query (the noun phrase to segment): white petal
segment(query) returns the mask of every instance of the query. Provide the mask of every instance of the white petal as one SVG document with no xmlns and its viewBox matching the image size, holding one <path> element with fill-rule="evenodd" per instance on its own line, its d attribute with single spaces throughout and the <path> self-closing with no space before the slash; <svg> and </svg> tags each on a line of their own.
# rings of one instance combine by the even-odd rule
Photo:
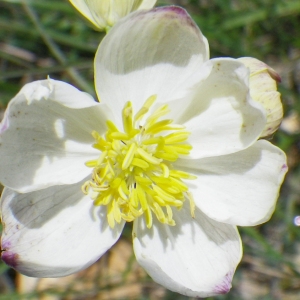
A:
<svg viewBox="0 0 300 300">
<path fill-rule="evenodd" d="M 32 82 L 25 86 L 10 103 L 1 126 L 0 157 L 0 181 L 6 186 L 21 192 L 26 192 L 47 187 L 51 185 L 70 184 L 80 181 L 91 173 L 91 169 L 86 167 L 84 163 L 99 156 L 100 152 L 92 147 L 94 139 L 90 133 L 95 130 L 102 134 L 106 128 L 105 122 L 109 115 L 106 105 L 97 103 L 88 95 L 79 91 L 73 87 L 62 82 L 51 80 Z"/>
<path fill-rule="evenodd" d="M 266 121 L 264 109 L 250 98 L 248 85 L 249 73 L 248 69 L 236 59 L 213 59 L 203 65 L 201 70 L 204 77 L 198 86 L 191 93 L 191 97 L 170 103 L 169 103 L 175 122 L 186 126 L 187 131 L 191 132 L 190 141 L 193 148 L 189 157 L 196 158 L 214 156 L 228 154 L 244 149 L 255 142 L 264 128 Z"/>
<path fill-rule="evenodd" d="M 2 246 L 2 260 L 24 275 L 36 277 L 56 277 L 65 276 L 83 269 L 92 264 L 116 242 L 120 235 L 124 224 L 117 225 L 113 230 L 108 226 L 105 207 L 97 208 L 93 206 L 93 201 L 81 191 L 82 182 L 74 185 L 57 186 L 31 193 L 20 194 L 6 188 L 3 192 L 1 206 L 2 220 L 4 227 L 1 240 Z"/>
<path fill-rule="evenodd" d="M 155 219 L 153 226 L 150 230 L 146 227 L 143 218 L 139 218 L 134 224 L 133 237 L 134 249 L 136 257 L 139 263 L 155 281 L 173 291 L 192 297 L 206 297 L 218 294 L 226 293 L 230 290 L 232 277 L 237 265 L 241 259 L 242 249 L 240 238 L 236 228 L 233 226 L 216 222 L 210 219 L 199 210 L 195 210 L 195 220 L 191 216 L 188 205 L 185 205 L 180 211 L 174 210 L 174 219 L 177 223 L 174 227 L 162 224 Z"/>
<path fill-rule="evenodd" d="M 98 28 L 101 30 L 103 30 L 107 25 L 106 20 L 99 14 L 95 15 L 95 12 L 92 11 L 87 3 L 87 1 L 83 0 L 69 0 L 74 7 L 89 21 L 97 28 Z"/>
<path fill-rule="evenodd" d="M 127 15 L 132 11 L 139 9 L 148 9 L 152 8 L 155 4 L 156 0 L 143 0 L 145 1 L 137 0 L 112 0 L 108 1 L 98 0 L 69 0 L 78 11 L 97 28 L 101 30 L 105 29 L 108 26 L 113 26 L 118 20 Z"/>
<path fill-rule="evenodd" d="M 286 157 L 283 151 L 264 140 L 260 140 L 247 149 L 234 154 L 224 156 L 194 160 L 179 160 L 176 167 L 196 175 L 197 179 L 193 181 L 189 184 L 190 190 L 193 194 L 196 205 L 205 213 L 210 217 L 218 221 L 243 226 L 250 226 L 259 224 L 268 221 L 274 211 L 280 188 L 287 170 Z"/>
<path fill-rule="evenodd" d="M 153 7 L 157 1 L 158 0 L 142 0 L 142 2 L 139 7 L 139 9 L 149 9 Z"/>
<path fill-rule="evenodd" d="M 201 76 L 199 69 L 203 62 L 208 59 L 208 46 L 207 41 L 185 10 L 181 8 L 172 6 L 156 8 L 150 11 L 142 11 L 131 14 L 115 25 L 101 43 L 96 54 L 95 65 L 96 87 L 99 99 L 116 107 L 122 107 L 126 101 L 132 101 L 136 111 L 141 107 L 149 96 L 158 95 L 158 101 L 162 102 L 183 97 L 191 86 L 197 82 Z"/>
<path fill-rule="evenodd" d="M 47 100 L 56 101 L 65 106 L 71 108 L 85 108 L 98 105 L 98 103 L 94 100 L 92 96 L 87 93 L 79 91 L 78 89 L 71 85 L 62 81 L 54 80 L 49 78 L 46 80 L 42 80 L 29 83 L 24 86 L 21 90 L 18 95 L 23 94 L 23 96 L 29 104 L 34 100 Z M 17 100 L 20 101 L 25 101 L 23 100 Z"/>
</svg>

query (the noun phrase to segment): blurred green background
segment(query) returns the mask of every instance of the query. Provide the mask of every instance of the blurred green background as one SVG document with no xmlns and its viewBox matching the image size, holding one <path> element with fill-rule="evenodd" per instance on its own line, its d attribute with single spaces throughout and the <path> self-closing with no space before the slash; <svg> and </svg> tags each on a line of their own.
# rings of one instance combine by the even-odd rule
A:
<svg viewBox="0 0 300 300">
<path fill-rule="evenodd" d="M 240 228 L 244 246 L 244 257 L 236 272 L 231 292 L 227 295 L 210 298 L 219 300 L 232 299 L 266 300 L 277 299 L 293 300 L 300 299 L 300 228 L 294 224 L 294 218 L 300 214 L 300 32 L 300 0 L 295 0 L 172 0 L 158 1 L 158 5 L 175 4 L 185 7 L 195 20 L 210 43 L 211 57 L 227 56 L 232 57 L 252 56 L 266 62 L 280 74 L 282 82 L 279 86 L 285 110 L 285 117 L 282 125 L 271 141 L 285 151 L 288 156 L 289 172 L 284 183 L 275 213 L 268 223 L 255 227 Z M 93 56 L 104 34 L 95 31 L 80 17 L 67 0 L 0 0 L 0 106 L 2 115 L 8 102 L 25 83 L 35 80 L 44 79 L 48 76 L 68 82 L 82 90 L 95 94 L 93 84 Z M 56 280 L 44 279 L 40 280 L 30 279 L 16 273 L 0 262 L 0 299 L 143 299 L 176 299 L 180 300 L 193 299 L 169 292 L 153 282 L 137 265 L 132 254 L 130 224 L 124 232 L 121 241 L 91 269 L 67 278 Z"/>
</svg>

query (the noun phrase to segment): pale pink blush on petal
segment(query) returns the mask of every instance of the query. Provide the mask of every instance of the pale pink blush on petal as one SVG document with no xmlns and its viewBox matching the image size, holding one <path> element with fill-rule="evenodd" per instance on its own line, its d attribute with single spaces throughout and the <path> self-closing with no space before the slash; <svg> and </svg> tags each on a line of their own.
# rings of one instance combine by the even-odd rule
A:
<svg viewBox="0 0 300 300">
<path fill-rule="evenodd" d="M 281 170 L 284 172 L 286 172 L 288 168 L 289 167 L 285 164 L 283 164 Z"/>
<path fill-rule="evenodd" d="M 10 242 L 6 241 L 5 240 L 2 244 L 1 255 L 1 259 L 8 265 L 14 268 L 16 268 L 18 264 L 18 260 L 19 256 L 17 253 L 12 253 L 14 252 L 9 251 L 10 246 Z"/>
<path fill-rule="evenodd" d="M 0 134 L 1 134 L 6 131 L 9 125 L 8 118 L 4 118 L 1 124 L 0 125 Z"/>
<path fill-rule="evenodd" d="M 179 17 L 186 21 L 188 25 L 194 28 L 198 31 L 199 30 L 198 28 L 189 15 L 186 10 L 180 7 L 176 6 L 168 6 L 164 7 L 159 7 L 155 8 L 150 11 L 139 12 L 139 14 L 136 14 L 136 19 L 140 19 L 144 17 L 146 15 L 152 14 L 156 16 L 160 14 L 164 14 L 164 18 L 174 18 Z"/>
<path fill-rule="evenodd" d="M 186 10 L 180 7 L 176 6 L 167 6 L 165 7 L 161 7 L 151 10 L 155 13 L 162 12 L 162 13 L 167 12 L 172 12 L 178 16 L 179 16 L 185 20 L 190 26 L 198 29 L 194 22 L 193 21 L 190 17 Z M 174 16 L 172 15 L 165 15 L 165 17 L 174 18 Z"/>
<path fill-rule="evenodd" d="M 3 251 L 1 255 L 2 260 L 9 266 L 13 268 L 17 268 L 18 262 L 18 256 L 19 258 L 18 254 L 8 251 Z"/>
<path fill-rule="evenodd" d="M 226 294 L 230 291 L 231 287 L 232 277 L 233 277 L 234 271 L 230 271 L 230 272 L 226 274 L 222 282 L 219 284 L 214 288 L 214 292 L 217 294 Z"/>
<path fill-rule="evenodd" d="M 276 71 L 271 68 L 268 68 L 268 72 L 270 75 L 277 83 L 281 83 L 282 80 L 280 76 Z"/>
<path fill-rule="evenodd" d="M 1 251 L 7 251 L 11 246 L 11 242 L 10 242 L 6 240 L 4 242 L 2 239 L 1 244 Z"/>
</svg>

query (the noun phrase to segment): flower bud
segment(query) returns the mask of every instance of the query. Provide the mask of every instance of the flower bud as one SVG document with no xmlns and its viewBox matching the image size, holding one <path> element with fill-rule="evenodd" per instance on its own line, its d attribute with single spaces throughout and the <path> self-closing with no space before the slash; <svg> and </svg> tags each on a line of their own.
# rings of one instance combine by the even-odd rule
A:
<svg viewBox="0 0 300 300">
<path fill-rule="evenodd" d="M 278 128 L 282 120 L 283 116 L 283 109 L 281 101 L 281 94 L 277 90 L 277 82 L 280 82 L 281 80 L 280 76 L 276 72 L 276 71 L 263 62 L 254 58 L 248 57 L 244 57 L 237 59 L 250 69 L 250 80 L 249 84 L 250 90 L 250 94 L 253 99 L 261 104 L 265 109 L 267 118 L 267 122 L 265 127 L 260 137 L 267 137 L 273 134 Z"/>
<path fill-rule="evenodd" d="M 157 0 L 69 0 L 74 7 L 89 21 L 93 24 L 96 29 L 100 31 L 108 31 L 118 20 L 127 15 L 131 12 L 136 10 L 145 9 L 151 9 L 155 4 Z"/>
</svg>

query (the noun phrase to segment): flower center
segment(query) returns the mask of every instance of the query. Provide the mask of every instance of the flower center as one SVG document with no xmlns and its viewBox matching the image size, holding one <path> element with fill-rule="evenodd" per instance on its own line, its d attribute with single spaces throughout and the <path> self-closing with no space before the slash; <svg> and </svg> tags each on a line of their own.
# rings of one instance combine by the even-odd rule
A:
<svg viewBox="0 0 300 300">
<path fill-rule="evenodd" d="M 151 114 L 143 121 L 157 97 L 152 95 L 144 104 L 142 108 L 134 116 L 131 102 L 127 102 L 124 107 L 122 113 L 124 132 L 120 131 L 113 122 L 107 121 L 108 130 L 102 138 L 95 130 L 92 134 L 96 141 L 93 147 L 101 151 L 99 159 L 86 162 L 87 167 L 93 168 L 92 179 L 84 183 L 82 189 L 85 194 L 89 194 L 94 201 L 95 206 L 106 205 L 108 210 L 107 214 L 108 222 L 111 228 L 115 227 L 115 222 L 119 223 L 123 220 L 130 222 L 143 215 L 144 215 L 147 227 L 152 228 L 153 213 L 160 222 L 173 226 L 175 225 L 172 208 L 180 209 L 187 198 L 190 202 L 191 214 L 194 218 L 194 202 L 192 196 L 183 180 L 196 178 L 188 173 L 173 168 L 172 164 L 181 156 L 188 155 L 192 147 L 186 142 L 190 133 L 184 130 L 184 126 L 173 124 L 173 120 L 167 119 L 161 120 L 161 117 L 167 114 L 169 110 L 167 105 L 162 105 Z"/>
</svg>

